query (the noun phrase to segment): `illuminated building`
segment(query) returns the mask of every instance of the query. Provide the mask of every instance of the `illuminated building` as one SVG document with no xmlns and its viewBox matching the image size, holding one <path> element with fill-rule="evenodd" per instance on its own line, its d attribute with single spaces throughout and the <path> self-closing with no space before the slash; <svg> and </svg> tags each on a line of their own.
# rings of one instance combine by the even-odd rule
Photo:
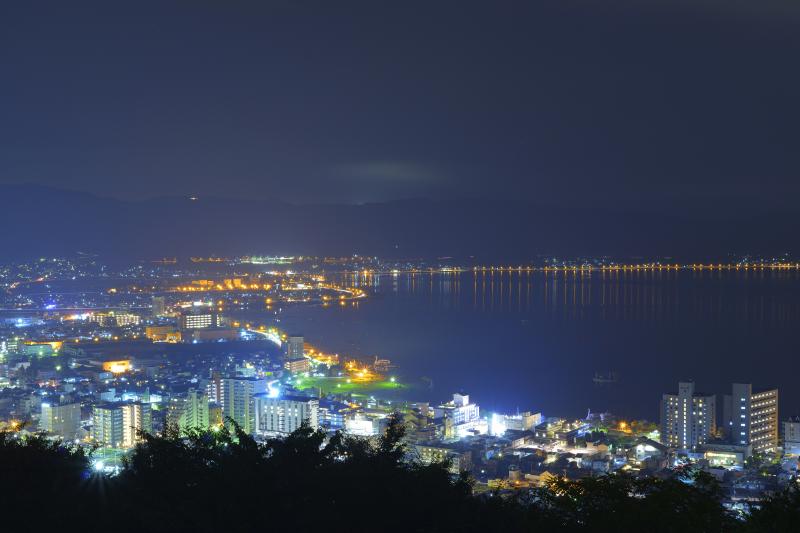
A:
<svg viewBox="0 0 800 533">
<path fill-rule="evenodd" d="M 121 407 L 123 416 L 123 447 L 132 447 L 142 440 L 140 432 L 152 433 L 153 429 L 152 424 L 152 414 L 151 407 L 148 403 L 132 402 L 125 404 Z"/>
<path fill-rule="evenodd" d="M 165 335 L 165 342 L 170 343 L 177 343 L 181 342 L 182 338 L 182 335 L 180 331 L 171 331 Z"/>
<path fill-rule="evenodd" d="M 130 360 L 119 360 L 115 361 L 106 361 L 102 363 L 102 369 L 107 372 L 111 372 L 113 374 L 119 374 L 124 373 L 132 369 L 132 365 Z"/>
<path fill-rule="evenodd" d="M 187 314 L 181 315 L 180 320 L 180 329 L 201 329 L 205 328 L 216 327 L 218 323 L 217 315 L 213 312 L 207 312 L 209 313 Z"/>
<path fill-rule="evenodd" d="M 724 396 L 724 421 L 729 440 L 734 444 L 745 445 L 751 445 L 754 453 L 777 452 L 779 433 L 778 402 L 778 390 L 776 389 L 753 393 L 751 384 L 743 384 L 733 383 L 732 388 L 732 394 Z"/>
<path fill-rule="evenodd" d="M 19 337 L 15 337 L 7 339 L 3 343 L 3 351 L 4 355 L 15 354 L 19 353 L 21 344 Z"/>
<path fill-rule="evenodd" d="M 185 397 L 173 398 L 168 408 L 167 417 L 167 424 L 178 429 L 180 435 L 186 435 L 192 430 L 204 430 L 210 427 L 209 414 L 209 403 L 207 395 L 194 389 L 189 389 Z"/>
<path fill-rule="evenodd" d="M 108 403 L 93 406 L 93 419 L 92 436 L 95 441 L 102 446 L 117 448 L 128 448 L 133 446 L 141 440 L 139 432 L 152 433 L 152 415 L 150 405 L 146 403 L 132 402 L 130 403 Z"/>
<path fill-rule="evenodd" d="M 746 459 L 752 455 L 752 447 L 748 445 L 735 444 L 720 442 L 712 442 L 702 445 L 700 448 L 703 453 L 703 458 L 707 460 L 710 466 L 717 467 L 724 467 L 743 466 Z"/>
<path fill-rule="evenodd" d="M 667 459 L 666 458 L 669 454 L 669 449 L 663 445 L 646 437 L 640 436 L 636 441 L 633 451 L 635 460 L 640 463 L 648 459 L 655 457 Z"/>
<path fill-rule="evenodd" d="M 195 302 L 190 308 L 183 310 L 179 318 L 179 328 L 185 330 L 189 330 L 220 327 L 222 323 L 221 318 L 214 307 Z"/>
<path fill-rule="evenodd" d="M 252 434 L 255 428 L 255 408 L 254 395 L 267 392 L 267 383 L 265 379 L 235 377 L 237 378 L 225 378 L 221 380 L 221 387 L 222 393 L 221 397 L 222 415 L 226 422 L 230 419 L 237 424 L 246 434 Z"/>
<path fill-rule="evenodd" d="M 34 341 L 26 341 L 22 344 L 18 345 L 17 352 L 22 355 L 28 357 L 35 357 L 39 358 L 57 355 L 62 348 L 63 342 L 59 341 L 44 341 L 40 342 Z"/>
<path fill-rule="evenodd" d="M 123 416 L 121 405 L 107 403 L 93 406 L 93 414 L 92 437 L 98 445 L 117 448 L 123 447 L 124 434 L 123 429 L 124 425 Z"/>
<path fill-rule="evenodd" d="M 785 454 L 790 455 L 800 455 L 800 417 L 793 417 L 783 422 L 783 445 Z"/>
<path fill-rule="evenodd" d="M 365 437 L 381 435 L 385 431 L 388 426 L 388 420 L 386 416 L 381 414 L 375 414 L 357 413 L 350 416 L 345 419 L 345 430 L 348 434 Z"/>
<path fill-rule="evenodd" d="M 543 418 L 541 413 L 524 412 L 516 415 L 512 415 L 492 414 L 490 430 L 492 435 L 501 435 L 507 430 L 512 430 L 523 431 L 530 430 L 542 423 Z"/>
<path fill-rule="evenodd" d="M 95 323 L 101 326 L 106 326 L 111 324 L 113 316 L 111 312 L 107 313 L 94 313 L 88 317 L 89 322 Z"/>
<path fill-rule="evenodd" d="M 451 401 L 434 408 L 434 417 L 443 420 L 445 431 L 445 438 L 455 438 L 462 435 L 471 430 L 476 429 L 480 423 L 480 410 L 478 405 L 470 402 L 469 395 L 456 393 Z"/>
<path fill-rule="evenodd" d="M 180 342 L 181 338 L 181 333 L 172 326 L 147 326 L 145 329 L 145 336 L 149 339 L 155 342 Z"/>
<path fill-rule="evenodd" d="M 241 365 L 237 364 L 235 367 L 235 375 L 243 377 L 256 377 L 257 373 L 257 368 L 251 363 L 245 362 Z"/>
<path fill-rule="evenodd" d="M 287 342 L 287 358 L 291 360 L 292 359 L 296 359 L 304 357 L 304 337 L 300 335 L 294 335 L 288 337 Z"/>
<path fill-rule="evenodd" d="M 304 357 L 299 357 L 301 358 L 289 359 L 284 363 L 284 368 L 293 374 L 300 373 L 309 372 L 311 369 L 311 360 Z"/>
<path fill-rule="evenodd" d="M 227 289 L 242 289 L 244 286 L 241 278 L 235 278 L 231 279 L 223 279 L 223 283 Z"/>
<path fill-rule="evenodd" d="M 0 362 L 6 362 L 9 360 L 14 359 L 14 356 L 21 355 L 23 345 L 19 337 L 11 337 L 0 342 Z"/>
<path fill-rule="evenodd" d="M 222 389 L 222 379 L 220 373 L 216 371 L 213 371 L 210 380 L 206 384 L 206 394 L 210 401 L 220 405 L 222 405 L 223 390 Z"/>
<path fill-rule="evenodd" d="M 105 313 L 95 313 L 89 316 L 89 321 L 97 324 L 101 326 L 115 326 L 122 327 L 130 325 L 136 325 L 140 324 L 141 318 L 137 315 L 130 313 L 110 311 Z"/>
<path fill-rule="evenodd" d="M 332 431 L 343 429 L 345 425 L 345 412 L 350 409 L 348 404 L 323 398 L 319 400 L 318 417 L 319 425 L 327 430 Z"/>
<path fill-rule="evenodd" d="M 75 439 L 78 435 L 80 430 L 81 416 L 81 408 L 79 403 L 71 403 L 61 404 L 49 402 L 42 402 L 41 407 L 41 414 L 39 424 L 40 429 L 45 432 L 54 434 L 65 439 L 70 440 Z"/>
<path fill-rule="evenodd" d="M 708 441 L 716 431 L 716 396 L 697 393 L 693 382 L 680 382 L 678 394 L 663 394 L 661 404 L 661 442 L 671 447 L 681 449 L 692 449 Z"/>
<path fill-rule="evenodd" d="M 319 403 L 317 399 L 308 397 L 281 397 L 277 398 L 271 397 L 267 394 L 257 394 L 255 398 L 255 432 L 262 435 L 287 435 L 298 429 L 304 422 L 314 429 L 319 428 Z"/>
<path fill-rule="evenodd" d="M 123 327 L 131 325 L 139 325 L 141 320 L 140 316 L 134 314 L 128 313 L 116 313 L 114 318 L 118 327 Z"/>
</svg>

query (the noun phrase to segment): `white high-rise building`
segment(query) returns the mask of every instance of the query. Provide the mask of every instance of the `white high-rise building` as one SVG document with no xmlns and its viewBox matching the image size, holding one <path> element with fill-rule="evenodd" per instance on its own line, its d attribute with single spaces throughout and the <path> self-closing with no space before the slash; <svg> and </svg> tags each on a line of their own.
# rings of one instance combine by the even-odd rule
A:
<svg viewBox="0 0 800 533">
<path fill-rule="evenodd" d="M 120 405 L 111 403 L 97 404 L 93 408 L 93 414 L 92 437 L 98 445 L 110 447 L 119 448 L 123 447 L 123 413 Z"/>
<path fill-rule="evenodd" d="M 185 435 L 189 433 L 193 430 L 203 431 L 209 428 L 209 403 L 208 396 L 202 392 L 194 389 L 189 389 L 184 397 L 173 398 L 168 407 L 167 417 L 167 421 L 170 426 L 177 429 L 181 435 Z"/>
<path fill-rule="evenodd" d="M 695 391 L 695 386 L 693 382 L 680 382 L 678 394 L 663 394 L 661 404 L 661 443 L 679 449 L 692 449 L 708 441 L 716 431 L 716 395 L 704 395 Z"/>
<path fill-rule="evenodd" d="M 121 406 L 123 425 L 123 432 L 122 447 L 132 447 L 142 440 L 141 433 L 152 433 L 153 429 L 152 424 L 152 413 L 150 405 L 146 403 L 132 402 Z"/>
<path fill-rule="evenodd" d="M 465 394 L 455 393 L 452 401 L 438 406 L 434 411 L 436 417 L 445 417 L 451 419 L 454 425 L 464 424 L 476 421 L 480 418 L 480 409 L 478 405 L 470 402 L 469 395 Z"/>
<path fill-rule="evenodd" d="M 42 402 L 41 407 L 40 430 L 57 435 L 65 439 L 75 439 L 78 435 L 80 429 L 81 417 L 81 408 L 79 403 L 72 403 L 62 404 L 47 402 Z"/>
<path fill-rule="evenodd" d="M 263 393 L 255 396 L 255 433 L 262 435 L 287 435 L 300 428 L 303 423 L 307 423 L 312 428 L 316 430 L 319 426 L 319 402 L 316 398 L 291 396 L 276 398 L 272 398 Z"/>
<path fill-rule="evenodd" d="M 93 409 L 93 419 L 92 436 L 96 442 L 102 446 L 118 448 L 129 448 L 134 446 L 142 440 L 141 433 L 153 433 L 151 404 L 136 402 L 129 403 L 107 403 L 95 405 Z"/>
<path fill-rule="evenodd" d="M 236 377 L 221 379 L 222 393 L 221 397 L 223 418 L 227 426 L 228 420 L 233 420 L 246 434 L 253 434 L 255 430 L 255 414 L 254 395 L 267 392 L 267 382 L 265 379 Z"/>
<path fill-rule="evenodd" d="M 732 388 L 732 394 L 724 397 L 724 420 L 729 439 L 732 443 L 740 445 L 751 445 L 754 453 L 776 452 L 779 443 L 778 390 L 774 389 L 754 393 L 751 384 L 745 384 L 733 383 Z"/>
</svg>

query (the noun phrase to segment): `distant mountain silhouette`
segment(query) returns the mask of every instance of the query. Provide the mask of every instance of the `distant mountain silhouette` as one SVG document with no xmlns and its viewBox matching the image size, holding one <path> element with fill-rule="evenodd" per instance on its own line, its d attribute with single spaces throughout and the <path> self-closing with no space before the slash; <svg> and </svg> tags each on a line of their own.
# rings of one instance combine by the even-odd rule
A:
<svg viewBox="0 0 800 533">
<path fill-rule="evenodd" d="M 123 259 L 146 259 L 164 256 L 270 254 L 347 255 L 355 253 L 399 258 L 449 256 L 465 258 L 471 256 L 488 261 L 526 262 L 541 255 L 575 256 L 606 255 L 630 257 L 670 256 L 681 259 L 702 259 L 734 253 L 776 254 L 797 251 L 797 213 L 749 214 L 745 212 L 725 220 L 646 213 L 644 205 L 628 212 L 547 207 L 510 195 L 507 201 L 473 199 L 435 200 L 418 199 L 358 205 L 294 205 L 271 199 L 246 199 L 162 197 L 140 201 L 126 201 L 98 197 L 92 194 L 30 185 L 0 185 L 0 221 L 2 228 L 0 255 L 4 261 L 87 252 Z"/>
</svg>

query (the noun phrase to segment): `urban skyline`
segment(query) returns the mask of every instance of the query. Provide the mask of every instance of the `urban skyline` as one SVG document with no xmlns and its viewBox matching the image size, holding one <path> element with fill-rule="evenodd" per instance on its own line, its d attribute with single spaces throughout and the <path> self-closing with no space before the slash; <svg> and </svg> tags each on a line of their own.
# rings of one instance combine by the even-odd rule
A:
<svg viewBox="0 0 800 533">
<path fill-rule="evenodd" d="M 45 0 L 0 4 L 0 423 L 0 498 L 6 530 L 17 531 L 217 532 L 258 530 L 459 533 L 534 531 L 747 533 L 800 530 L 800 392 L 794 372 L 800 338 L 800 157 L 800 69 L 800 5 L 794 0 L 447 0 L 424 2 L 241 0 L 233 2 Z"/>
</svg>

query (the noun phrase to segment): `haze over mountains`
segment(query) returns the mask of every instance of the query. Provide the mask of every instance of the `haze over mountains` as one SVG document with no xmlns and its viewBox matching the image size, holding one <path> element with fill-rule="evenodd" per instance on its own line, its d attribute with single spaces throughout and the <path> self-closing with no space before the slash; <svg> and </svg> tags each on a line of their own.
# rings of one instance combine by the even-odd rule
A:
<svg viewBox="0 0 800 533">
<path fill-rule="evenodd" d="M 475 256 L 478 260 L 524 262 L 545 255 L 569 256 L 606 255 L 625 257 L 673 257 L 677 259 L 696 260 L 746 253 L 772 255 L 797 252 L 797 213 L 754 213 L 741 211 L 727 217 L 704 217 L 700 209 L 690 216 L 566 208 L 538 205 L 535 201 L 509 195 L 508 199 L 467 199 L 439 200 L 417 199 L 357 205 L 295 205 L 271 199 L 231 199 L 200 195 L 196 201 L 185 197 L 161 197 L 138 201 L 103 198 L 91 194 L 32 185 L 0 185 L 1 257 L 5 261 L 87 252 L 121 260 L 148 259 L 167 256 L 271 254 L 338 255 L 362 254 L 396 258 L 452 256 L 460 259 Z"/>
</svg>

